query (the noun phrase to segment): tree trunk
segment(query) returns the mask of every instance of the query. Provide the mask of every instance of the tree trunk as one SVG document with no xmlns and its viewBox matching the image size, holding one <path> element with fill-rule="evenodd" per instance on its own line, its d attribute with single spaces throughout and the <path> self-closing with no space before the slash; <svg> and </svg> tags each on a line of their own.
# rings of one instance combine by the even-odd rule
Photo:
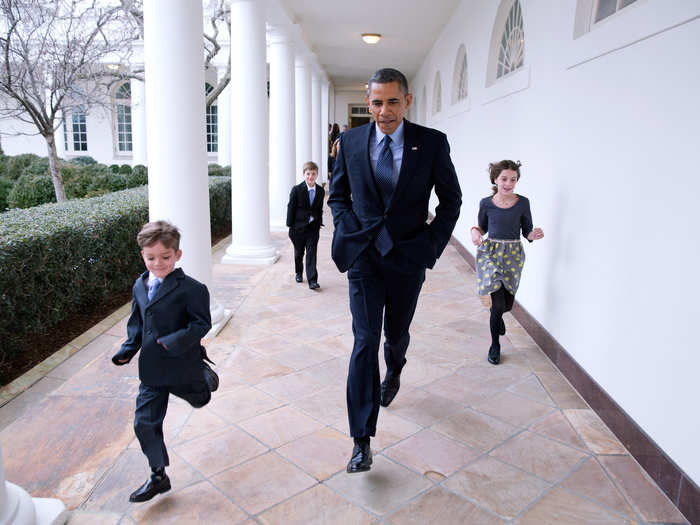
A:
<svg viewBox="0 0 700 525">
<path fill-rule="evenodd" d="M 61 202 L 66 200 L 65 192 L 61 173 L 58 164 L 58 157 L 57 153 L 54 133 L 52 131 L 50 134 L 45 136 L 47 144 L 48 151 L 49 167 L 54 188 L 57 202 Z"/>
</svg>

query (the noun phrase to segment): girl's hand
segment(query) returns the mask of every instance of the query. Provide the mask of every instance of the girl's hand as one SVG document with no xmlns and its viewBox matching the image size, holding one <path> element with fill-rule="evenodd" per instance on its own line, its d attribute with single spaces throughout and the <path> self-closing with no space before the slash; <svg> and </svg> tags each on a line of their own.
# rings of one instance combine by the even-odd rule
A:
<svg viewBox="0 0 700 525">
<path fill-rule="evenodd" d="M 543 230 L 540 228 L 534 228 L 530 233 L 527 238 L 531 241 L 542 239 L 544 235 L 543 234 Z"/>
<path fill-rule="evenodd" d="M 475 246 L 480 246 L 483 244 L 483 240 L 482 235 L 479 230 L 475 229 L 477 228 L 472 228 L 471 231 L 471 235 L 472 241 Z"/>
</svg>

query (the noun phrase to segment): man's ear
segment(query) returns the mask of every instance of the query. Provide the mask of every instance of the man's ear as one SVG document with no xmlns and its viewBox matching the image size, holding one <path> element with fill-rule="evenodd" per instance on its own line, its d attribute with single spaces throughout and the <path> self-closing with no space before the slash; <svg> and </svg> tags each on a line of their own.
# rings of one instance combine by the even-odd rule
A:
<svg viewBox="0 0 700 525">
<path fill-rule="evenodd" d="M 406 95 L 406 99 L 407 103 L 406 106 L 407 108 L 410 107 L 411 104 L 413 99 L 413 95 L 409 93 L 409 94 Z"/>
</svg>

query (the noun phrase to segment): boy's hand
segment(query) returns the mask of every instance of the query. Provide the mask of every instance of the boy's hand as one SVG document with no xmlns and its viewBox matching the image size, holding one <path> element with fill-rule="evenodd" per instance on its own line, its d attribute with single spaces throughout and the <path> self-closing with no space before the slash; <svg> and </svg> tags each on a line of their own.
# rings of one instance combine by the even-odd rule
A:
<svg viewBox="0 0 700 525">
<path fill-rule="evenodd" d="M 118 353 L 112 357 L 112 363 L 118 366 L 124 365 L 130 362 L 131 358 L 129 357 L 123 357 Z"/>
<path fill-rule="evenodd" d="M 167 350 L 168 350 L 167 346 L 162 342 L 161 341 L 160 339 L 157 339 L 157 343 L 161 345 L 162 346 Z"/>
</svg>

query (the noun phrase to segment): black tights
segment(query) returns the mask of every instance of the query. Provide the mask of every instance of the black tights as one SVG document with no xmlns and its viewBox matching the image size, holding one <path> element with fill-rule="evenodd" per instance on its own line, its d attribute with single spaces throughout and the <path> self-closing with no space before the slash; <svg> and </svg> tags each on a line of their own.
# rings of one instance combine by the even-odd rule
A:
<svg viewBox="0 0 700 525">
<path fill-rule="evenodd" d="M 491 294 L 492 302 L 490 320 L 490 329 L 492 340 L 492 347 L 496 349 L 500 349 L 499 337 L 503 326 L 503 314 L 511 310 L 514 302 L 514 295 L 509 292 L 503 285 L 496 291 Z"/>
</svg>

